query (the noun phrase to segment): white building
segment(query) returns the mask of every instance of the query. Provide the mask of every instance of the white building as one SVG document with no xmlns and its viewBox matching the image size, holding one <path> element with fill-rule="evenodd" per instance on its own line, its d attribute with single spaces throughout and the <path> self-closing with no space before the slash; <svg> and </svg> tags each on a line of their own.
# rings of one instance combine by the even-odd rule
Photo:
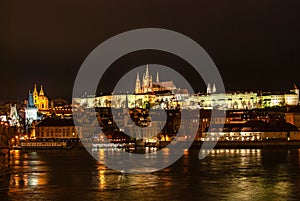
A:
<svg viewBox="0 0 300 201">
<path fill-rule="evenodd" d="M 33 94 L 29 91 L 29 96 L 27 105 L 25 109 L 25 115 L 26 123 L 29 125 L 31 125 L 33 121 L 38 120 L 38 110 L 36 106 L 34 104 Z"/>
</svg>

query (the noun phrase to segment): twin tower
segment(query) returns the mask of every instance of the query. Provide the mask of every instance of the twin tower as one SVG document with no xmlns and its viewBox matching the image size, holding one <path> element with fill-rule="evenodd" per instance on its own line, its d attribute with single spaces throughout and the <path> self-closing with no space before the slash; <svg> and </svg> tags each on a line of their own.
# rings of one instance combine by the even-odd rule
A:
<svg viewBox="0 0 300 201">
<path fill-rule="evenodd" d="M 29 90 L 29 98 L 28 102 L 29 106 L 33 106 L 34 105 L 39 111 L 44 110 L 48 110 L 49 108 L 49 101 L 47 97 L 45 95 L 42 84 L 41 86 L 39 94 L 36 87 L 36 85 L 35 83 L 33 92 L 32 94 Z"/>
<path fill-rule="evenodd" d="M 216 92 L 216 87 L 214 83 L 212 88 L 209 82 L 208 84 L 207 87 L 207 94 L 217 93 Z"/>
</svg>

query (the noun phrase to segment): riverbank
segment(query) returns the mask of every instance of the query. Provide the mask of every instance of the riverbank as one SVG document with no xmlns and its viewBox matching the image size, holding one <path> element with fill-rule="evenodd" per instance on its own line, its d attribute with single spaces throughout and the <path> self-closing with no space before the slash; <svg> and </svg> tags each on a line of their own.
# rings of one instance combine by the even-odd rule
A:
<svg viewBox="0 0 300 201">
<path fill-rule="evenodd" d="M 224 149 L 222 148 L 231 149 L 278 149 L 282 148 L 287 149 L 300 149 L 300 141 L 277 141 L 272 141 L 216 141 L 218 142 L 212 141 L 205 141 L 206 145 L 212 144 L 211 148 L 212 147 L 215 149 Z M 82 143 L 71 143 L 49 142 L 34 142 L 36 143 L 30 142 L 31 143 L 21 143 L 22 146 L 16 147 L 11 148 L 14 149 L 72 149 L 74 148 L 79 149 L 84 148 Z M 190 147 L 192 149 L 198 149 L 202 148 L 204 141 L 194 141 Z M 171 142 L 167 141 L 161 141 L 157 146 L 161 149 L 167 146 Z M 180 142 L 176 142 L 181 144 L 179 147 L 185 146 L 185 141 Z M 118 147 L 116 143 L 114 148 L 125 148 L 123 147 Z M 107 147 L 98 147 L 99 149 L 104 148 L 109 148 Z M 153 145 L 150 147 L 154 147 Z"/>
<path fill-rule="evenodd" d="M 287 149 L 288 148 L 295 149 L 299 149 L 300 147 L 300 141 L 218 141 L 216 145 L 213 147 L 216 149 L 230 148 L 231 149 L 276 149 L 283 148 Z M 194 141 L 191 147 L 192 148 L 196 148 L 198 149 L 202 147 L 203 143 L 203 141 Z M 206 143 L 210 143 L 214 144 L 217 142 L 204 142 Z"/>
<path fill-rule="evenodd" d="M 211 147 L 215 149 L 224 149 L 222 148 L 231 149 L 278 149 L 282 148 L 287 149 L 300 149 L 300 141 L 277 141 L 273 140 L 275 141 L 216 141 L 205 141 L 206 148 L 207 147 Z M 201 149 L 204 142 L 202 141 L 194 141 L 190 147 L 190 149 Z M 160 149 L 167 146 L 170 142 L 165 141 L 161 141 L 159 144 Z M 182 141 L 183 142 L 177 142 L 179 147 L 184 147 L 186 142 Z"/>
<path fill-rule="evenodd" d="M 0 147 L 0 189 L 5 188 L 6 184 L 7 184 L 7 180 L 9 176 L 10 170 L 9 162 L 10 156 L 10 151 L 8 147 Z"/>
</svg>

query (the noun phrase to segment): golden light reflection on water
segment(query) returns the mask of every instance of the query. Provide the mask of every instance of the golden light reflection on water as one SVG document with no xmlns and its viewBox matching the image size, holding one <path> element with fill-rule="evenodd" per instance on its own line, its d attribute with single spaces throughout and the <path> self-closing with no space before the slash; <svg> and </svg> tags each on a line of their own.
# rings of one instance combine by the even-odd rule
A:
<svg viewBox="0 0 300 201">
<path fill-rule="evenodd" d="M 17 187 L 32 186 L 38 186 L 47 185 L 47 177 L 46 173 L 33 174 L 31 173 L 26 173 L 24 174 L 15 174 L 11 176 L 10 184 L 13 186 Z"/>
<path fill-rule="evenodd" d="M 11 175 L 9 191 L 12 201 L 22 200 L 21 196 L 26 194 L 27 198 L 23 201 L 36 200 L 32 195 L 44 196 L 38 200 L 84 200 L 88 198 L 95 198 L 93 201 L 100 197 L 104 200 L 146 200 L 242 200 L 253 200 L 257 201 L 274 200 L 296 200 L 291 198 L 299 189 L 299 177 L 297 177 L 300 165 L 300 149 L 287 150 L 231 149 L 218 149 L 211 152 L 205 160 L 197 160 L 199 150 L 184 150 L 183 155 L 177 163 L 158 172 L 147 174 L 124 174 L 110 169 L 94 161 L 91 162 L 89 157 L 83 159 L 85 155 L 79 150 L 72 150 L 55 154 L 51 151 L 46 153 L 29 151 L 13 151 L 11 164 L 15 164 Z M 105 160 L 104 150 L 100 150 L 96 153 Z M 117 157 L 122 153 L 116 150 L 110 150 Z M 66 195 L 65 199 L 58 197 L 58 193 Z M 80 162 L 72 162 L 75 158 L 79 158 Z M 70 171 L 63 175 L 65 169 Z M 56 157 L 60 158 L 58 163 Z M 168 150 L 164 150 L 167 155 Z M 79 166 L 78 168 L 71 165 Z M 74 180 L 73 177 L 79 180 Z"/>
<path fill-rule="evenodd" d="M 210 155 L 212 156 L 216 156 L 217 154 L 221 154 L 229 156 L 237 155 L 244 156 L 252 155 L 255 156 L 260 156 L 261 154 L 261 150 L 259 149 L 214 149 L 210 151 Z M 207 154 L 208 150 L 204 150 L 202 150 L 205 152 L 206 151 Z"/>
<path fill-rule="evenodd" d="M 246 199 L 257 200 L 255 199 L 259 200 L 262 198 L 259 199 L 259 196 L 262 195 L 260 191 L 264 188 L 263 187 L 262 182 L 258 180 L 253 186 L 253 182 L 249 181 L 248 180 L 246 177 L 241 177 L 243 178 L 233 180 L 228 187 L 228 189 L 232 189 L 232 191 L 228 193 L 228 200 L 244 200 Z"/>
<path fill-rule="evenodd" d="M 158 175 L 154 174 L 126 174 L 116 171 L 110 169 L 104 166 L 103 163 L 108 158 L 104 158 L 107 156 L 107 151 L 117 156 L 121 155 L 122 150 L 117 150 L 109 149 L 111 150 L 104 149 L 100 149 L 94 152 L 101 161 L 98 161 L 97 174 L 97 182 L 99 190 L 105 190 L 109 189 L 113 187 L 118 189 L 122 188 L 126 188 L 132 186 L 136 188 L 144 188 L 145 184 L 148 187 L 158 187 L 158 184 L 162 185 L 166 187 L 170 187 L 172 185 L 172 181 L 171 177 L 165 176 L 162 180 Z M 171 153 L 169 149 L 165 148 L 166 149 L 161 150 L 166 157 Z M 188 160 L 189 150 L 184 150 L 184 155 Z M 171 169 L 167 168 L 162 171 L 167 173 Z M 151 157 L 156 157 L 155 154 Z M 133 152 L 129 154 L 134 154 Z M 187 169 L 184 171 L 188 171 Z"/>
<path fill-rule="evenodd" d="M 99 182 L 99 188 L 101 189 L 105 189 L 106 185 L 105 176 L 105 170 L 101 170 L 97 171 L 99 172 L 98 176 Z"/>
<path fill-rule="evenodd" d="M 48 173 L 45 169 L 44 162 L 39 159 L 37 153 L 35 152 L 27 152 L 29 153 L 19 150 L 14 150 L 12 151 L 11 152 L 11 160 L 10 164 L 12 168 L 11 173 L 9 185 L 11 186 L 10 191 L 14 191 L 12 190 L 16 188 L 21 188 L 36 187 L 46 185 L 48 184 Z"/>
<path fill-rule="evenodd" d="M 296 189 L 291 180 L 291 172 L 287 168 L 290 164 L 283 163 L 282 161 L 290 161 L 292 156 L 293 158 L 296 150 L 278 150 L 280 151 L 272 150 L 250 149 L 228 150 L 224 150 L 216 151 L 212 151 L 211 157 L 213 157 L 220 162 L 220 158 L 222 155 L 221 162 L 227 164 L 231 167 L 233 160 L 236 164 L 236 170 L 231 172 L 232 176 L 227 178 L 226 175 L 224 181 L 226 184 L 226 189 L 230 192 L 225 196 L 227 200 L 267 200 L 271 197 L 277 200 L 284 200 L 293 194 L 292 189 Z M 300 164 L 300 149 L 296 153 Z M 225 162 L 229 160 L 229 163 Z M 222 167 L 226 169 L 226 166 Z"/>
<path fill-rule="evenodd" d="M 232 191 L 228 193 L 227 197 L 229 201 L 230 200 L 274 200 L 269 198 L 273 197 L 271 198 L 276 198 L 276 200 L 284 200 L 291 195 L 291 191 L 292 187 L 290 183 L 291 182 L 287 182 L 281 181 L 274 184 L 276 185 L 270 185 L 266 183 L 265 179 L 258 178 L 254 180 L 250 179 L 248 178 L 250 177 L 243 177 L 239 179 L 233 179 L 231 183 L 229 184 L 228 189 L 232 189 Z"/>
<path fill-rule="evenodd" d="M 115 148 L 110 148 L 106 149 L 93 149 L 92 152 L 93 156 L 96 158 L 99 163 L 104 164 L 110 164 L 109 159 L 111 156 L 116 162 L 118 158 L 119 160 L 120 158 L 120 162 L 123 156 L 128 157 L 128 161 L 135 163 L 135 161 L 134 157 L 130 157 L 137 154 L 139 155 L 143 155 L 144 158 L 147 164 L 143 167 L 135 167 L 133 166 L 130 170 L 135 173 L 153 172 L 158 170 L 157 169 L 157 168 L 152 165 L 153 160 L 157 159 L 158 157 L 157 153 L 159 152 L 163 154 L 164 160 L 169 160 L 170 153 L 170 149 L 169 148 L 165 148 L 160 150 L 157 150 L 157 148 L 152 148 L 138 149 L 133 152 L 128 152 L 123 149 Z M 185 150 L 185 152 L 183 152 L 183 155 L 188 155 L 188 150 Z M 120 165 L 120 171 L 124 173 L 123 168 L 122 170 Z"/>
<path fill-rule="evenodd" d="M 107 190 L 112 188 L 117 189 L 132 187 L 139 188 L 144 188 L 145 184 L 148 187 L 157 187 L 159 183 L 163 182 L 164 187 L 165 186 L 171 186 L 172 183 L 170 177 L 169 179 L 165 179 L 162 182 L 161 180 L 158 175 L 152 174 L 123 174 L 117 171 L 112 170 L 107 168 L 103 165 L 102 164 L 98 164 L 97 172 L 98 171 L 97 177 L 98 189 L 101 190 Z"/>
<path fill-rule="evenodd" d="M 20 150 L 14 150 L 10 152 L 11 156 L 11 165 L 19 165 L 20 163 Z"/>
<path fill-rule="evenodd" d="M 160 178 L 157 175 L 153 174 L 145 174 L 147 175 L 141 174 L 135 174 L 137 175 L 128 176 L 127 179 L 128 185 L 138 187 L 143 188 L 143 187 L 146 183 L 148 187 L 153 187 L 157 186 L 157 184 Z"/>
<path fill-rule="evenodd" d="M 274 193 L 275 191 L 277 195 L 278 194 L 284 197 L 288 197 L 286 196 L 290 195 L 291 191 L 290 193 L 291 186 L 290 182 L 282 181 L 277 182 L 274 186 Z"/>
</svg>

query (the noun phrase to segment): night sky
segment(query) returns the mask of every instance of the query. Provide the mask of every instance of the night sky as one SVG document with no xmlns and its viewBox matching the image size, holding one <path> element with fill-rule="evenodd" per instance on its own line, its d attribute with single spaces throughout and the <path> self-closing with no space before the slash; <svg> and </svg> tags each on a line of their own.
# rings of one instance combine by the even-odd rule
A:
<svg viewBox="0 0 300 201">
<path fill-rule="evenodd" d="M 174 0 L 92 0 L 45 0 L 41 1 L 33 0 L 20 1 L 12 0 L 8 1 L 0 0 L 0 61 L 1 69 L 0 100 L 25 99 L 29 89 L 32 89 L 34 83 L 43 84 L 46 94 L 50 99 L 59 97 L 70 99 L 76 74 L 82 63 L 89 53 L 102 42 L 115 35 L 132 29 L 152 27 L 170 29 L 186 35 L 200 44 L 208 53 L 214 61 L 220 72 L 227 90 L 278 90 L 287 91 L 295 81 L 300 88 L 300 22 L 300 0 L 211 0 L 207 1 L 199 0 L 190 1 Z M 136 59 L 131 57 L 131 62 L 119 62 L 119 65 L 139 65 L 146 62 L 152 62 L 137 55 Z M 157 58 L 153 63 L 161 62 L 162 58 Z M 174 60 L 170 60 L 169 66 L 173 66 Z"/>
</svg>

